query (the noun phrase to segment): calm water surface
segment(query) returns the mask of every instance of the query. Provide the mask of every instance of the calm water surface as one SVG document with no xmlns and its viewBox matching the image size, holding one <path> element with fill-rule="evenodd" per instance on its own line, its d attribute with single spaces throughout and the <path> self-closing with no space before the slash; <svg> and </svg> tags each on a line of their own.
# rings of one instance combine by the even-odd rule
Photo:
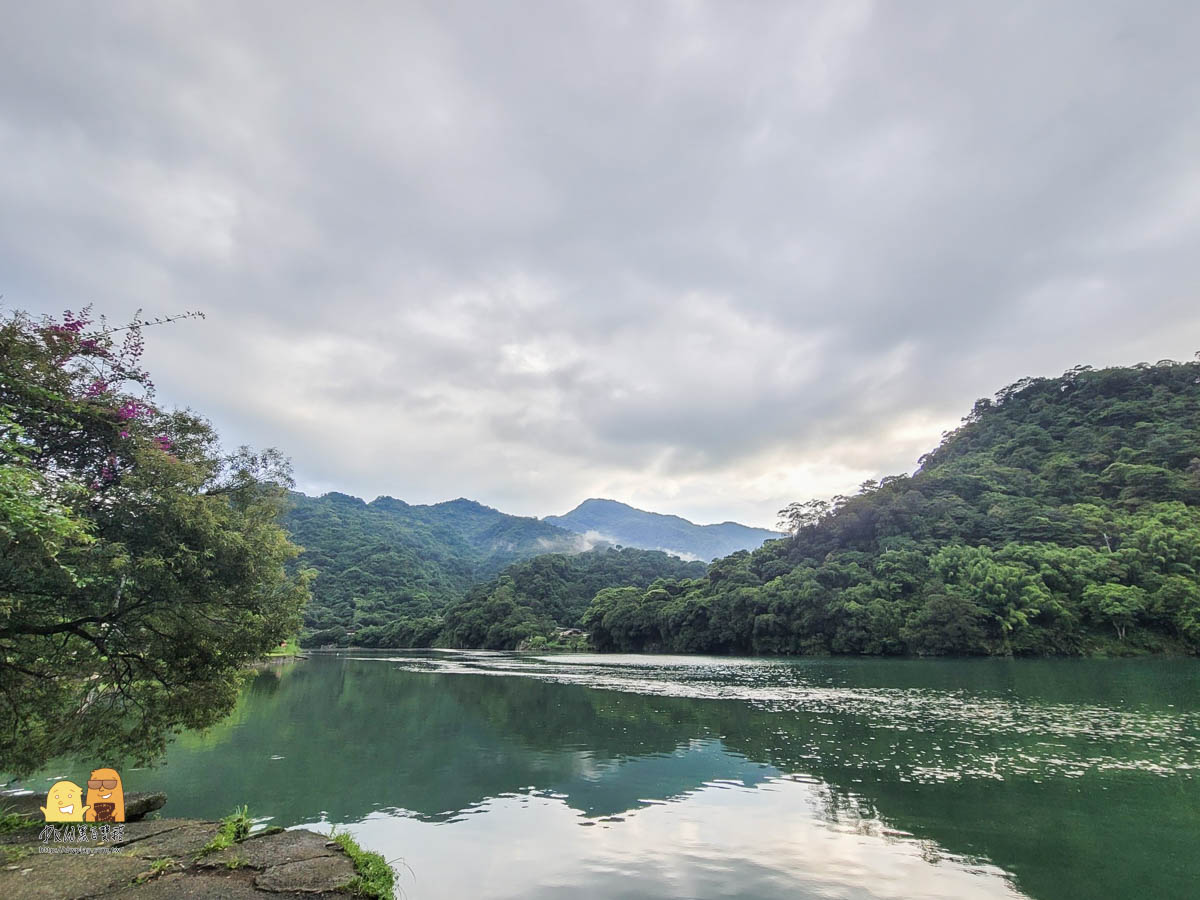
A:
<svg viewBox="0 0 1200 900">
<path fill-rule="evenodd" d="M 1004 661 L 754 660 L 690 657 L 351 652 L 325 654 L 256 675 L 232 718 L 204 736 L 183 735 L 162 768 L 125 771 L 127 788 L 167 790 L 171 815 L 219 817 L 241 802 L 276 825 L 344 826 L 397 864 L 406 898 L 1015 898 L 1183 898 L 1200 896 L 1200 665 L 1192 661 Z"/>
</svg>

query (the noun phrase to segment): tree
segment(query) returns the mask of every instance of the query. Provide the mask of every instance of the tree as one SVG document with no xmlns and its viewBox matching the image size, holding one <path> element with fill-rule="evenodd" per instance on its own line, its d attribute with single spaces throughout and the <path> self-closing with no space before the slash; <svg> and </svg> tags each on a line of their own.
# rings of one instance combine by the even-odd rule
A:
<svg viewBox="0 0 1200 900">
<path fill-rule="evenodd" d="M 1026 378 L 977 404 L 962 426 L 947 434 L 914 473 L 864 482 L 857 496 L 791 504 L 779 513 L 791 536 L 711 563 L 706 577 L 689 585 L 667 583 L 633 601 L 597 597 L 587 618 L 601 627 L 593 634 L 599 649 L 638 649 L 640 642 L 680 652 L 1080 654 L 1106 649 L 1114 630 L 1121 641 L 1132 635 L 1145 650 L 1200 649 L 1200 363 L 1163 363 L 1097 370 L 1079 366 L 1057 379 Z M 617 626 L 625 622 L 654 626 L 654 632 Z"/>
<path fill-rule="evenodd" d="M 827 501 L 816 499 L 812 499 L 804 502 L 794 502 L 778 512 L 779 521 L 778 525 L 794 535 L 806 528 L 813 528 L 829 516 L 832 510 L 832 505 Z"/>
<path fill-rule="evenodd" d="M 1097 618 L 1108 621 L 1113 625 L 1119 640 L 1124 641 L 1127 629 L 1146 608 L 1146 593 L 1141 587 L 1113 584 L 1089 585 L 1084 592 L 1084 602 Z"/>
<path fill-rule="evenodd" d="M 161 754 L 171 733 L 212 724 L 232 709 L 245 665 L 296 632 L 310 574 L 287 574 L 284 564 L 298 552 L 277 524 L 290 480 L 287 462 L 275 451 L 222 453 L 211 425 L 191 412 L 163 412 L 153 402 L 153 383 L 139 365 L 145 321 L 115 330 L 84 313 L 37 321 L 18 311 L 0 322 L 0 696 L 0 769 L 22 774 L 61 754 L 144 763 Z"/>
<path fill-rule="evenodd" d="M 930 593 L 919 610 L 912 614 L 901 631 L 901 636 L 915 652 L 921 655 L 976 654 L 987 652 L 983 624 L 987 613 L 968 598 L 956 592 Z"/>
</svg>

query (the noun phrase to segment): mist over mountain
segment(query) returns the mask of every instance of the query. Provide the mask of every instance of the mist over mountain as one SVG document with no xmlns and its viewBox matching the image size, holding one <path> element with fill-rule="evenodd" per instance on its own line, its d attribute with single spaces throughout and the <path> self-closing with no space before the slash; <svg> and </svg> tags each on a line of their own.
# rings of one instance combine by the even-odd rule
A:
<svg viewBox="0 0 1200 900">
<path fill-rule="evenodd" d="M 739 551 L 756 549 L 766 541 L 783 537 L 781 533 L 731 522 L 706 525 L 698 525 L 678 516 L 644 511 L 614 500 L 593 498 L 585 501 L 564 515 L 544 517 L 542 521 L 585 536 L 589 539 L 652 550 L 662 550 L 685 558 L 707 561 Z"/>
<path fill-rule="evenodd" d="M 311 601 L 305 611 L 305 640 L 315 644 L 367 640 L 379 629 L 412 622 L 411 633 L 387 635 L 405 644 L 431 637 L 440 627 L 439 618 L 446 607 L 463 599 L 473 586 L 489 581 L 514 564 L 547 554 L 575 554 L 616 544 L 643 550 L 662 550 L 686 560 L 704 561 L 742 549 L 756 547 L 775 533 L 730 523 L 700 527 L 679 517 L 646 512 L 612 501 L 588 500 L 566 516 L 543 519 L 514 516 L 464 498 L 428 505 L 417 505 L 384 495 L 369 502 L 343 493 L 333 492 L 315 498 L 296 492 L 282 523 L 303 550 L 295 565 L 316 570 Z M 621 584 L 648 583 L 659 575 L 681 575 L 664 559 L 647 579 L 629 578 Z M 624 556 L 603 557 L 603 579 L 630 563 Z M 577 564 L 585 568 L 593 564 L 583 560 Z"/>
</svg>

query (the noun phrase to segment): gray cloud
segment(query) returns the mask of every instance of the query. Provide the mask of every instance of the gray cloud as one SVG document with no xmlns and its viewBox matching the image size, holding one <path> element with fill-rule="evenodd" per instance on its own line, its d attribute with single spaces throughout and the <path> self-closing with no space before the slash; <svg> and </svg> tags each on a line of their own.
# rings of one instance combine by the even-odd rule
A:
<svg viewBox="0 0 1200 900">
<path fill-rule="evenodd" d="M 768 524 L 789 500 L 849 490 L 864 478 L 908 469 L 977 399 L 1026 374 L 1055 374 L 1071 366 L 1189 357 L 1200 345 L 1200 85 L 1194 60 L 1200 12 L 1194 3 L 890 4 L 836 3 L 216 4 L 17 5 L 0 34 L 0 289 L 11 306 L 50 311 L 91 302 L 114 317 L 201 307 L 210 318 L 157 331 L 148 343 L 163 399 L 206 411 L 229 440 L 278 445 L 293 457 L 301 486 L 430 501 L 464 494 L 525 515 L 559 512 L 594 494 L 695 518 Z"/>
</svg>

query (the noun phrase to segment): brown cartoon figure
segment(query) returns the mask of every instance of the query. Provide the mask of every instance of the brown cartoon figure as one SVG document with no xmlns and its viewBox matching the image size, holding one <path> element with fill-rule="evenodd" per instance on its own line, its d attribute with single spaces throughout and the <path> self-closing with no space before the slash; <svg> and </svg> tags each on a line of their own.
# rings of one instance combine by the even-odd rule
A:
<svg viewBox="0 0 1200 900">
<path fill-rule="evenodd" d="M 47 803 L 45 807 L 40 807 L 47 822 L 82 822 L 86 806 L 82 805 L 81 788 L 69 780 L 60 780 L 53 785 L 47 794 Z"/>
<path fill-rule="evenodd" d="M 85 822 L 125 822 L 125 809 L 122 785 L 120 777 L 116 770 L 109 768 L 100 768 L 93 771 L 87 783 L 87 794 L 88 806 Z"/>
</svg>

